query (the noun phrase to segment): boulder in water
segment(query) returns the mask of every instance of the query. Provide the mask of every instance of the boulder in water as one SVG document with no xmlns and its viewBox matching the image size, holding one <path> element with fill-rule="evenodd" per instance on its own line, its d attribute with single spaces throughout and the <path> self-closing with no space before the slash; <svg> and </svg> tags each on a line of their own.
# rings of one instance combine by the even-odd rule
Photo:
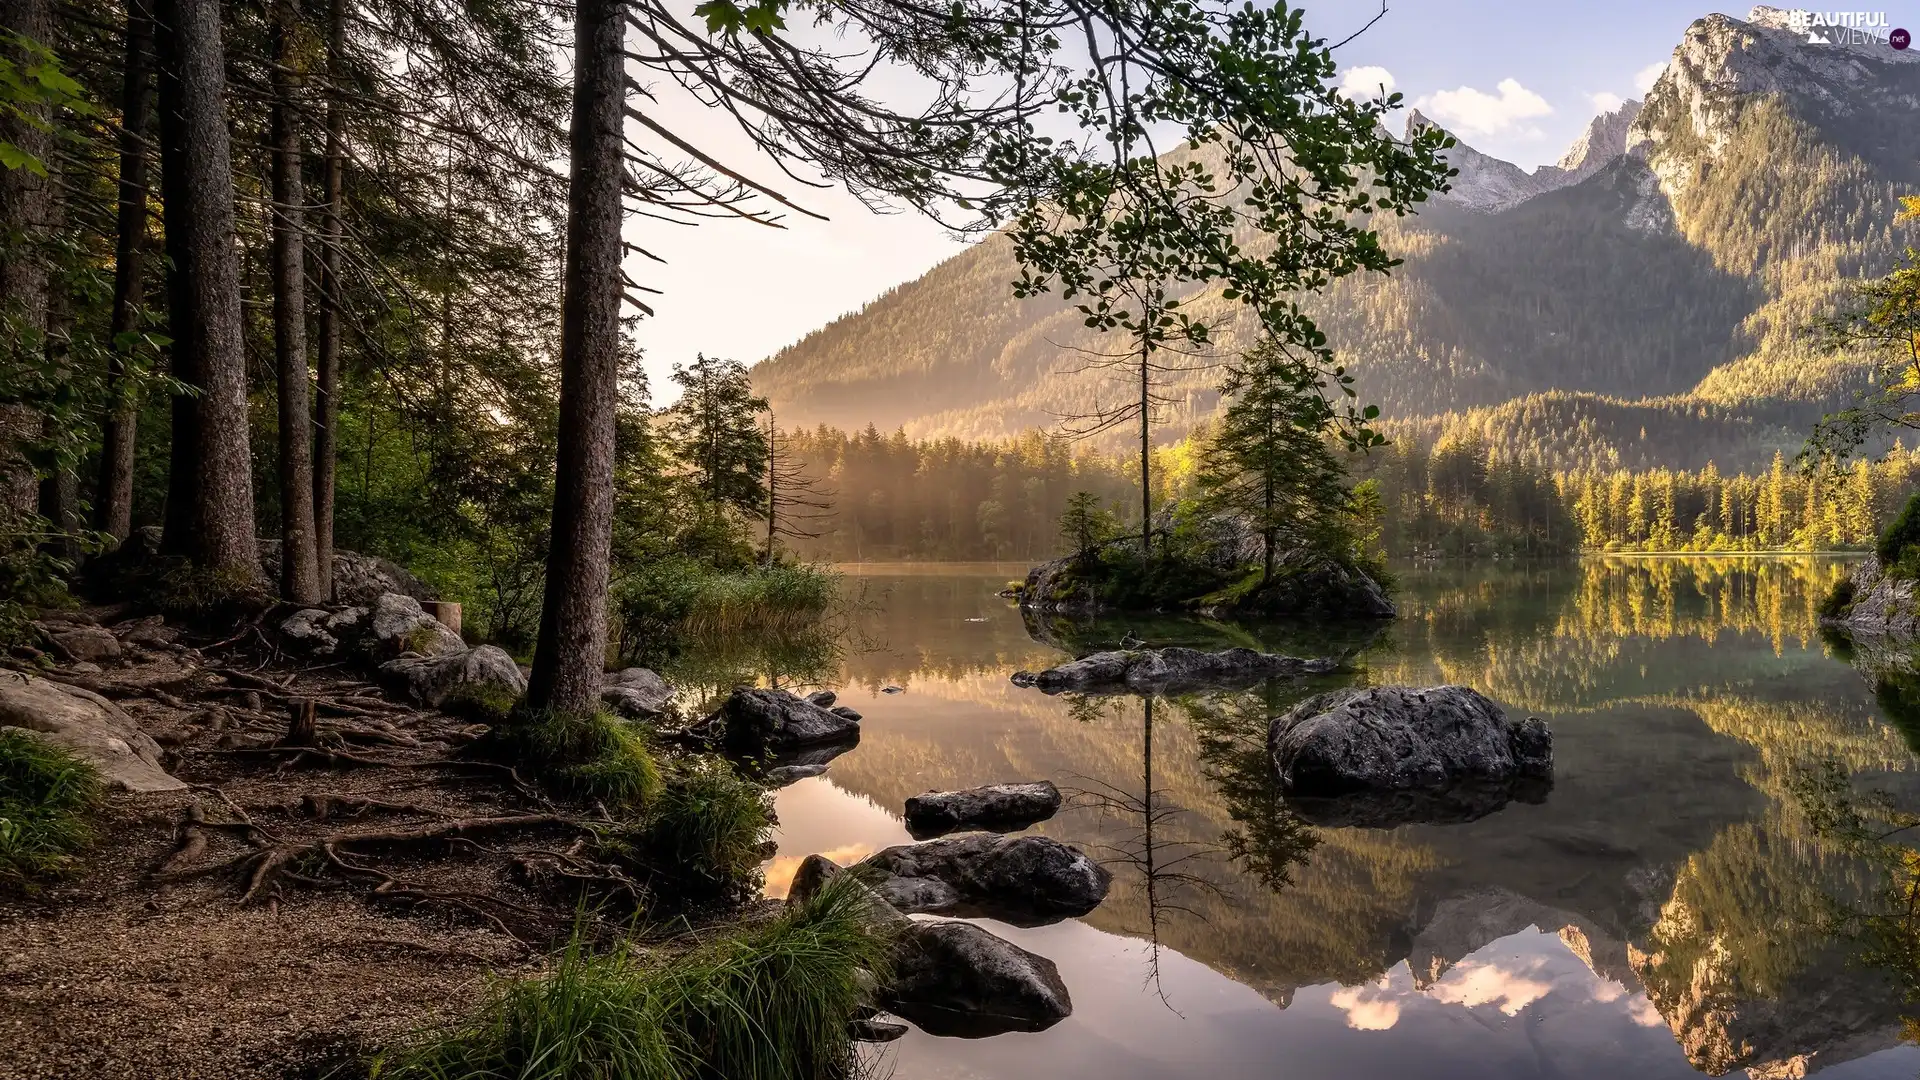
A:
<svg viewBox="0 0 1920 1080">
<path fill-rule="evenodd" d="M 1104 693 L 1178 692 L 1208 688 L 1245 686 L 1271 678 L 1329 674 L 1340 670 L 1340 661 L 1325 658 L 1303 659 L 1236 647 L 1214 653 L 1171 646 L 1167 648 L 1100 652 L 1036 673 L 1017 671 L 1011 679 L 1016 685 L 1033 687 L 1051 695 L 1063 692 Z"/>
<path fill-rule="evenodd" d="M 705 739 L 719 744 L 730 752 L 744 754 L 780 753 L 812 747 L 858 741 L 859 723 L 781 689 L 744 688 L 736 690 L 723 706 L 695 728 Z"/>
<path fill-rule="evenodd" d="M 1292 798 L 1333 798 L 1385 792 L 1432 791 L 1469 784 L 1499 785 L 1552 780 L 1551 736 L 1543 720 L 1510 721 L 1497 704 L 1470 688 L 1455 686 L 1420 688 L 1387 686 L 1345 689 L 1311 697 L 1271 723 L 1268 745 L 1284 791 Z"/>
<path fill-rule="evenodd" d="M 891 1011 L 938 1037 L 987 1037 L 1013 1031 L 1043 1031 L 1072 1013 L 1072 1001 L 1053 961 L 1023 949 L 972 923 L 953 921 L 911 921 L 902 931 L 895 950 L 890 980 L 881 989 L 881 1002 Z"/>
<path fill-rule="evenodd" d="M 963 829 L 982 829 L 998 832 L 1013 831 L 1052 817 L 1061 805 L 1061 793 L 1052 782 L 996 784 L 956 791 L 931 791 L 906 799 L 905 819 L 910 832 L 917 839 L 928 839 Z"/>
<path fill-rule="evenodd" d="M 1113 874 L 1077 849 L 1042 836 L 1008 837 L 982 833 L 887 848 L 855 865 L 880 896 L 902 912 L 987 917 L 1022 926 L 1042 925 L 1091 912 L 1106 898 Z"/>
</svg>

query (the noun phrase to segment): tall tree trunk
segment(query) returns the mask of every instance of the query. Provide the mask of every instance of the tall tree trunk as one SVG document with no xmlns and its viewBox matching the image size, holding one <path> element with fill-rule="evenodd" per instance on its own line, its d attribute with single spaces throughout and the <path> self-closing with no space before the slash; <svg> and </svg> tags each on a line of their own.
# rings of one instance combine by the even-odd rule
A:
<svg viewBox="0 0 1920 1080">
<path fill-rule="evenodd" d="M 200 393 L 175 397 L 173 443 L 165 548 L 203 567 L 257 580 L 260 566 L 255 534 L 233 183 L 225 103 L 225 75 L 219 0 L 158 0 L 156 11 L 162 155 L 174 376 Z"/>
<path fill-rule="evenodd" d="M 321 597 L 333 596 L 332 567 L 337 459 L 337 433 L 342 309 L 340 271 L 344 193 L 344 112 L 340 103 L 346 16 L 345 0 L 331 0 L 329 9 L 328 68 L 331 84 L 326 110 L 327 137 L 321 246 L 322 307 L 319 320 L 313 428 L 313 497 L 316 574 Z"/>
<path fill-rule="evenodd" d="M 129 367 L 130 353 L 118 344 L 119 336 L 136 330 L 144 297 L 144 260 L 149 198 L 146 139 L 152 102 L 151 56 L 154 30 L 150 0 L 128 0 L 125 53 L 122 129 L 119 141 L 119 174 L 115 278 L 110 327 L 115 342 L 109 357 L 108 386 L 110 409 L 103 428 L 103 446 L 96 494 L 95 527 L 120 541 L 131 532 L 132 492 L 137 433 L 138 405 Z"/>
<path fill-rule="evenodd" d="M 58 462 L 39 482 L 38 512 L 52 531 L 64 535 L 50 546 L 50 550 L 68 558 L 78 553 L 70 535 L 82 526 L 78 509 L 78 486 L 76 474 L 67 463 Z M 65 381 L 71 345 L 71 307 L 62 281 L 49 278 L 43 346 L 44 362 L 56 380 Z M 67 195 L 61 190 L 59 165 L 47 162 L 54 193 L 49 210 L 48 227 L 50 235 L 62 235 L 67 227 Z M 64 419 L 46 411 L 41 417 L 40 440 L 43 446 L 52 447 L 59 443 L 67 433 L 62 430 Z"/>
<path fill-rule="evenodd" d="M 1150 349 L 1144 338 L 1141 344 L 1140 373 L 1140 442 L 1142 527 L 1143 561 L 1150 565 L 1152 558 L 1151 485 L 1150 427 L 1151 423 Z"/>
<path fill-rule="evenodd" d="M 1 349 L 34 348 L 47 323 L 48 267 L 42 247 L 50 222 L 54 189 L 50 179 L 28 168 L 0 168 L 0 316 L 21 330 Z M 41 418 L 30 404 L 0 404 L 0 528 L 35 513 L 38 497 L 38 476 L 24 451 L 41 436 Z M 0 138 L 44 163 L 51 161 L 52 141 L 45 107 L 30 107 L 17 114 L 0 110 Z M 52 0 L 0 0 L 0 28 L 44 45 L 53 45 Z M 0 41 L 11 59 L 27 59 Z M 25 362 L 20 358 L 0 356 L 11 363 Z"/>
<path fill-rule="evenodd" d="M 586 713 L 598 707 L 607 635 L 606 608 L 611 532 L 621 292 L 623 140 L 623 32 L 626 0 L 579 0 L 576 18 L 574 98 L 570 129 L 571 168 L 562 340 L 556 495 L 540 631 L 528 692 L 530 707 L 572 713 Z"/>
<path fill-rule="evenodd" d="M 279 415 L 278 443 L 281 523 L 280 591 L 286 600 L 308 606 L 324 599 L 319 586 L 315 541 L 309 381 L 306 334 L 303 154 L 299 129 L 299 96 L 305 87 L 299 40 L 299 0 L 272 0 L 274 93 L 271 119 L 273 223 L 272 232 L 275 344 Z"/>
</svg>

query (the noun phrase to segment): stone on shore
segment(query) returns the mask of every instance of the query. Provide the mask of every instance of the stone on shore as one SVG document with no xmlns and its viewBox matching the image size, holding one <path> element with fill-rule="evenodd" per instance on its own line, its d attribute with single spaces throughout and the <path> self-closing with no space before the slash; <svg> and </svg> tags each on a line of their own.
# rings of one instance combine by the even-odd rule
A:
<svg viewBox="0 0 1920 1080">
<path fill-rule="evenodd" d="M 495 646 L 484 645 L 464 652 L 450 655 L 402 657 L 380 665 L 379 672 L 383 683 L 422 705 L 438 707 L 457 691 L 465 688 L 496 689 L 516 698 L 525 694 L 526 682 L 520 670 L 507 653 Z"/>
<path fill-rule="evenodd" d="M 607 676 L 603 684 L 602 699 L 615 713 L 630 719 L 652 719 L 666 714 L 675 692 L 657 672 L 643 667 L 631 667 Z"/>
<path fill-rule="evenodd" d="M 94 764 L 108 785 L 136 793 L 181 790 L 187 785 L 166 772 L 160 763 L 161 748 L 132 718 L 111 701 L 88 690 L 21 673 L 0 670 L 0 726 L 28 730 Z"/>
<path fill-rule="evenodd" d="M 858 741 L 860 723 L 783 690 L 758 688 L 738 688 L 723 706 L 694 729 L 705 738 L 736 754 L 783 753 L 807 748 Z"/>
</svg>

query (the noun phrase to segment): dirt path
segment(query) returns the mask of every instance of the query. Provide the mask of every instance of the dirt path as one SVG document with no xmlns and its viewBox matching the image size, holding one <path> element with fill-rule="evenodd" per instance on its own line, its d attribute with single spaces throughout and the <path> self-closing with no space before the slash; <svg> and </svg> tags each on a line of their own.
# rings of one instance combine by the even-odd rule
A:
<svg viewBox="0 0 1920 1080">
<path fill-rule="evenodd" d="M 158 639 L 128 647 L 125 665 L 82 674 L 69 666 L 49 673 L 111 697 L 168 750 L 167 766 L 191 791 L 112 797 L 100 817 L 100 839 L 75 875 L 33 898 L 0 901 L 0 1079 L 313 1077 L 332 1063 L 471 1006 L 486 992 L 491 972 L 529 971 L 574 922 L 579 887 L 569 876 L 593 871 L 573 858 L 583 827 L 504 769 L 467 755 L 480 729 L 452 716 L 398 705 L 343 667 L 309 670 Z M 310 747 L 287 747 L 300 700 L 316 700 Z"/>
</svg>

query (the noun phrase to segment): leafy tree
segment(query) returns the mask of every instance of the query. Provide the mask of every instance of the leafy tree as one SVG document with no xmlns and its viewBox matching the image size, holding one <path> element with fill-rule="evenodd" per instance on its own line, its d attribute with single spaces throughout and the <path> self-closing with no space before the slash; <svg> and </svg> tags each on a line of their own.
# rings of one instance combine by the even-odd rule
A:
<svg viewBox="0 0 1920 1080">
<path fill-rule="evenodd" d="M 1811 437 L 1802 458 L 1842 459 L 1857 451 L 1871 437 L 1889 428 L 1920 429 L 1920 252 L 1910 247 L 1902 264 L 1886 277 L 1856 287 L 1853 307 L 1816 328 L 1829 352 L 1863 352 L 1873 359 L 1878 377 L 1875 387 L 1853 406 L 1823 418 Z M 1920 220 L 1920 196 L 1905 197 L 1898 221 Z"/>
<path fill-rule="evenodd" d="M 682 388 L 682 397 L 667 412 L 674 455 L 691 475 L 694 486 L 710 511 L 730 510 L 750 516 L 765 515 L 769 451 L 767 435 L 759 428 L 757 416 L 768 409 L 767 402 L 754 394 L 745 366 L 736 361 L 698 355 L 691 366 L 675 365 L 672 377 Z"/>
<path fill-rule="evenodd" d="M 1315 391 L 1301 386 L 1286 368 L 1286 354 L 1270 341 L 1250 350 L 1231 367 L 1223 390 L 1230 401 L 1201 460 L 1200 483 L 1211 503 L 1246 519 L 1262 538 L 1262 581 L 1273 578 L 1278 544 L 1284 539 L 1328 548 L 1348 501 L 1342 470 L 1323 440 L 1324 402 Z"/>
</svg>

